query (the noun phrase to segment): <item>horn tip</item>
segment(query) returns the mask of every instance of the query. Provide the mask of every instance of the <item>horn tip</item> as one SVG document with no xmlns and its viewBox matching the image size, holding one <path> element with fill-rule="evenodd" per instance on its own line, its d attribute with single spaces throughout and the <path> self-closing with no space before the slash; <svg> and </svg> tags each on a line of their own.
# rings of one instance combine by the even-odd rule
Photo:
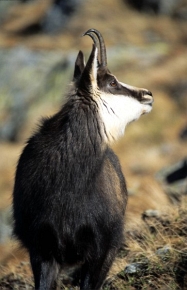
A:
<svg viewBox="0 0 187 290">
<path fill-rule="evenodd" d="M 96 31 L 96 29 L 92 28 L 90 29 L 88 29 L 82 36 L 88 35 L 92 32 Z"/>
<path fill-rule="evenodd" d="M 85 36 L 89 34 L 87 30 L 86 32 L 81 35 L 81 37 Z"/>
</svg>

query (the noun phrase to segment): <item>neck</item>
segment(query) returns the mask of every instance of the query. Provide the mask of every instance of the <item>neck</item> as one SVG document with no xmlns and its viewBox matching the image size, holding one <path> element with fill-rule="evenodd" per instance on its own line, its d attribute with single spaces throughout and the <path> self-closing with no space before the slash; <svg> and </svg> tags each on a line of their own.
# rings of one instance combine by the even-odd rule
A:
<svg viewBox="0 0 187 290">
<path fill-rule="evenodd" d="M 77 97 L 73 100 L 69 100 L 58 114 L 60 121 L 60 127 L 62 124 L 61 135 L 62 137 L 60 146 L 63 147 L 61 153 L 63 158 L 63 162 L 64 170 L 67 176 L 65 177 L 67 182 L 72 182 L 76 181 L 74 185 L 76 189 L 80 188 L 84 184 L 89 183 L 89 182 L 101 167 L 103 161 L 103 157 L 106 146 L 104 141 L 102 128 L 98 111 L 97 103 L 88 98 Z"/>
</svg>

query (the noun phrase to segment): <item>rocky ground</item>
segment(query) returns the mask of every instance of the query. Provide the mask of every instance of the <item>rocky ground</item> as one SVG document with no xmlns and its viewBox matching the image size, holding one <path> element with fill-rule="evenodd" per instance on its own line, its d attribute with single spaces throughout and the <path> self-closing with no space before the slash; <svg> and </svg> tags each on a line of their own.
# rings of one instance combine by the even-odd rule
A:
<svg viewBox="0 0 187 290">
<path fill-rule="evenodd" d="M 114 145 L 114 149 L 119 157 L 126 177 L 129 191 L 129 200 L 126 217 L 126 238 L 103 289 L 187 289 L 186 265 L 187 261 L 186 240 L 186 220 L 187 166 L 184 161 L 187 155 L 186 137 L 187 119 L 187 47 L 187 23 L 185 17 L 186 5 L 185 1 L 171 13 L 156 14 L 151 10 L 138 12 L 121 0 L 88 1 L 81 1 L 81 6 L 58 27 L 55 26 L 56 31 L 46 30 L 43 25 L 47 9 L 51 5 L 51 1 L 30 1 L 25 4 L 15 1 L 16 6 L 6 4 L 5 13 L 0 14 L 0 158 L 0 289 L 34 289 L 27 253 L 10 238 L 11 230 L 11 195 L 16 162 L 26 140 L 33 131 L 41 117 L 56 112 L 63 100 L 63 94 L 68 88 L 67 84 L 71 79 L 74 61 L 78 50 L 82 49 L 87 57 L 91 48 L 91 40 L 87 37 L 81 38 L 82 33 L 93 26 L 101 31 L 106 41 L 109 68 L 121 81 L 151 90 L 155 100 L 153 112 L 128 127 L 124 138 Z M 75 289 L 70 286 L 71 279 L 62 273 L 58 283 L 60 289 Z M 181 179 L 171 177 L 173 172 L 179 170 L 183 173 Z"/>
</svg>

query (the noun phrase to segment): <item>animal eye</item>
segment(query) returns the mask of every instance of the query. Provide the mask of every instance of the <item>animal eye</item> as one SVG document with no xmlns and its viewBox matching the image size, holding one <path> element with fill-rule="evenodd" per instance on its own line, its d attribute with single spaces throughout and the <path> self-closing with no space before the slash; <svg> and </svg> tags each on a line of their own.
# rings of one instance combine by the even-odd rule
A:
<svg viewBox="0 0 187 290">
<path fill-rule="evenodd" d="M 115 87 L 117 86 L 117 84 L 116 80 L 113 80 L 110 84 L 110 86 Z"/>
</svg>

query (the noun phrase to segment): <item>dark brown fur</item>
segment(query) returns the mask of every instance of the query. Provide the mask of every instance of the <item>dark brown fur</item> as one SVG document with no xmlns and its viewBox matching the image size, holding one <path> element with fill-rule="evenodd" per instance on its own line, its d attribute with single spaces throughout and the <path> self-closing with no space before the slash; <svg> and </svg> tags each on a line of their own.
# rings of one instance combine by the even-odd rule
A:
<svg viewBox="0 0 187 290">
<path fill-rule="evenodd" d="M 80 290 L 97 289 L 101 287 L 110 267 L 123 240 L 124 216 L 127 198 L 127 192 L 125 182 L 118 159 L 114 153 L 105 142 L 103 136 L 103 125 L 100 119 L 98 106 L 90 91 L 92 84 L 90 73 L 95 55 L 95 46 L 84 69 L 83 54 L 79 53 L 75 66 L 74 81 L 74 87 L 71 92 L 66 103 L 56 115 L 43 121 L 37 132 L 28 141 L 20 157 L 17 168 L 13 196 L 14 234 L 29 251 L 31 263 L 35 281 L 35 289 L 42 290 L 52 289 L 59 268 L 68 265 L 80 264 Z"/>
</svg>

